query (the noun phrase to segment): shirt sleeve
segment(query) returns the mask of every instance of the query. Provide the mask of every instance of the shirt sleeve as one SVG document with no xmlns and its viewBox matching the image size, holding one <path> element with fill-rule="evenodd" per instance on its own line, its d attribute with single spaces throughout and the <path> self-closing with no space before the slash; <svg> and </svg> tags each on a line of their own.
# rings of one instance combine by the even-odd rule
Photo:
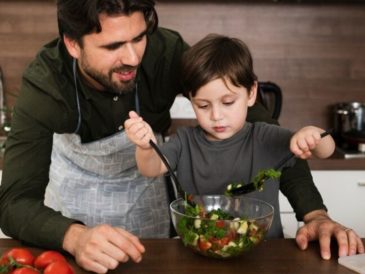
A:
<svg viewBox="0 0 365 274">
<path fill-rule="evenodd" d="M 292 167 L 283 169 L 280 181 L 280 190 L 287 198 L 293 209 L 296 214 L 297 221 L 302 221 L 304 216 L 308 213 L 315 210 L 322 209 L 327 210 L 324 204 L 321 196 L 313 181 L 307 161 L 297 159 Z M 256 122 L 260 121 L 274 124 L 278 124 L 277 120 L 272 119 L 268 111 L 260 103 L 256 103 L 254 106 L 249 108 L 247 120 L 250 122 Z"/>
<path fill-rule="evenodd" d="M 57 117 L 51 117 L 53 113 L 57 113 L 57 105 L 51 102 L 48 96 L 42 101 L 31 99 L 26 95 L 32 92 L 32 98 L 40 99 L 41 93 L 35 93 L 35 88 L 31 91 L 29 86 L 25 89 L 23 85 L 21 94 L 14 109 L 12 121 L 12 131 L 6 142 L 6 149 L 4 161 L 2 183 L 0 189 L 0 227 L 6 235 L 33 245 L 51 249 L 62 249 L 63 235 L 71 224 L 78 221 L 63 217 L 60 212 L 55 211 L 43 205 L 45 190 L 47 185 L 54 128 L 49 125 L 54 122 L 57 128 Z M 38 106 L 41 101 L 43 106 Z M 47 112 L 48 117 L 44 117 Z"/>
</svg>

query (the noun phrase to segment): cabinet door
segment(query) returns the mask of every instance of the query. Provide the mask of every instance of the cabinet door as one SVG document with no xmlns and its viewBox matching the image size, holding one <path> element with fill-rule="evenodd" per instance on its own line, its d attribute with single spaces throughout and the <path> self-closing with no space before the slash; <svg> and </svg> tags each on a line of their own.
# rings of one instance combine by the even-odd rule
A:
<svg viewBox="0 0 365 274">
<path fill-rule="evenodd" d="M 355 230 L 361 238 L 365 238 L 365 219 L 362 212 L 365 210 L 365 171 L 312 171 L 313 178 L 316 185 L 323 198 L 325 205 L 327 206 L 330 217 L 336 221 Z M 302 223 L 298 223 L 295 217 L 293 210 L 285 197 L 281 193 L 279 197 L 281 217 L 283 226 L 284 236 L 287 238 L 291 238 L 295 237 L 298 227 L 302 225 Z"/>
<path fill-rule="evenodd" d="M 284 195 L 280 193 L 279 195 L 280 211 L 281 220 L 283 228 L 284 237 L 287 238 L 295 238 L 297 230 L 298 230 L 300 223 L 296 220 L 295 215 L 291 206 L 287 199 Z"/>
<path fill-rule="evenodd" d="M 314 181 L 323 198 L 324 202 L 328 209 L 328 213 L 332 219 L 346 226 L 354 229 L 361 237 L 365 237 L 365 220 L 363 213 L 365 209 L 365 171 L 313 171 L 312 173 Z"/>
</svg>

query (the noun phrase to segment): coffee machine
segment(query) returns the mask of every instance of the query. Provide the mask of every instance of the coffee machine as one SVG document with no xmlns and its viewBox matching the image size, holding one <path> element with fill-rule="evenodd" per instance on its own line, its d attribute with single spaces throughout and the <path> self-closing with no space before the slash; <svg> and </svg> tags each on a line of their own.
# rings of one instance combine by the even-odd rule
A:
<svg viewBox="0 0 365 274">
<path fill-rule="evenodd" d="M 365 158 L 365 103 L 357 102 L 342 102 L 344 103 L 339 103 L 334 106 L 334 130 L 333 135 L 337 144 L 338 150 L 344 154 L 345 158 L 354 158 L 361 157 Z"/>
</svg>

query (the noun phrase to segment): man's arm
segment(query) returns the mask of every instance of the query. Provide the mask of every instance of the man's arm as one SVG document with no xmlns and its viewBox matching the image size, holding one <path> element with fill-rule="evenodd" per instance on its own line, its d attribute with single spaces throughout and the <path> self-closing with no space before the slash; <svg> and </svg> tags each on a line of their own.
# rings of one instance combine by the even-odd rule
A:
<svg viewBox="0 0 365 274">
<path fill-rule="evenodd" d="M 62 216 L 61 214 L 43 205 L 45 191 L 48 181 L 48 176 L 52 146 L 52 139 L 53 133 L 47 126 L 48 121 L 44 119 L 44 123 L 40 123 L 38 118 L 43 115 L 41 112 L 51 111 L 52 106 L 41 101 L 40 94 L 34 97 L 34 92 L 30 91 L 28 86 L 26 92 L 22 93 L 33 94 L 32 99 L 22 94 L 17 101 L 17 105 L 14 109 L 12 121 L 12 130 L 6 144 L 6 149 L 3 170 L 2 184 L 0 190 L 0 226 L 4 233 L 14 238 L 36 245 L 46 248 L 61 249 L 64 234 L 68 227 L 76 221 Z M 38 105 L 41 104 L 42 108 Z"/>
<path fill-rule="evenodd" d="M 322 198 L 315 185 L 312 178 L 309 167 L 306 161 L 298 159 L 297 160 L 294 166 L 283 170 L 280 182 L 280 190 L 288 199 L 296 214 L 297 219 L 302 222 L 304 215 L 314 210 L 322 209 L 327 210 L 323 202 Z M 249 108 L 247 120 L 251 122 L 263 121 L 272 124 L 279 124 L 276 120 L 272 119 L 269 113 L 260 102 L 256 102 L 253 107 Z"/>
<path fill-rule="evenodd" d="M 307 248 L 309 241 L 318 240 L 320 245 L 322 259 L 329 259 L 331 256 L 330 249 L 331 239 L 335 238 L 338 245 L 338 256 L 352 255 L 365 252 L 364 244 L 356 232 L 336 222 L 329 217 L 321 196 L 314 183 L 307 162 L 298 158 L 294 166 L 283 170 L 280 181 L 280 190 L 288 199 L 296 214 L 296 218 L 300 221 L 304 221 L 305 225 L 300 228 L 297 232 L 296 241 L 299 247 L 303 250 Z M 255 104 L 249 113 L 248 121 L 264 121 L 270 123 L 277 122 L 271 118 L 268 113 L 261 104 Z"/>
</svg>

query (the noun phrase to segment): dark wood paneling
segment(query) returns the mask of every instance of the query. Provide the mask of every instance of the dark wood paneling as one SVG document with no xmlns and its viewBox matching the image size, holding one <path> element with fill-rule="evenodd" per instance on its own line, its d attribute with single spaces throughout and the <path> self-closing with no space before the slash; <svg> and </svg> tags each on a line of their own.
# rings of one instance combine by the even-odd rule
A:
<svg viewBox="0 0 365 274">
<path fill-rule="evenodd" d="M 22 74 L 25 68 L 33 58 L 42 45 L 57 35 L 56 9 L 54 1 L 0 1 L 0 62 L 4 75 L 4 88 L 6 93 L 18 93 Z M 7 105 L 12 106 L 17 98 L 8 95 L 6 98 Z"/>
<path fill-rule="evenodd" d="M 280 119 L 281 124 L 293 130 L 307 124 L 313 124 L 327 128 L 331 126 L 331 105 L 341 101 L 365 101 L 365 5 L 325 4 L 322 0 L 314 4 L 304 4 L 297 0 L 295 5 L 283 3 L 289 1 L 261 1 L 257 3 L 250 1 L 158 1 L 157 8 L 160 18 L 160 25 L 178 30 L 189 43 L 193 44 L 210 32 L 223 33 L 243 39 L 250 47 L 254 57 L 255 70 L 261 81 L 272 81 L 281 86 L 284 96 L 282 115 Z M 57 36 L 55 1 L 4 1 L 0 2 L 0 65 L 4 71 L 6 92 L 17 92 L 24 67 L 28 64 L 42 44 Z M 8 103 L 13 104 L 14 100 L 9 98 Z"/>
<path fill-rule="evenodd" d="M 189 43 L 194 43 L 207 33 L 211 32 L 222 33 L 240 38 L 248 44 L 253 54 L 256 73 L 261 81 L 271 80 L 281 86 L 284 96 L 282 115 L 280 119 L 281 124 L 293 130 L 307 124 L 313 124 L 325 127 L 331 127 L 331 105 L 341 101 L 351 101 L 356 100 L 365 102 L 365 22 L 365 7 L 354 5 L 322 5 L 252 4 L 232 3 L 196 3 L 167 3 L 158 7 L 162 25 L 179 30 Z"/>
</svg>

